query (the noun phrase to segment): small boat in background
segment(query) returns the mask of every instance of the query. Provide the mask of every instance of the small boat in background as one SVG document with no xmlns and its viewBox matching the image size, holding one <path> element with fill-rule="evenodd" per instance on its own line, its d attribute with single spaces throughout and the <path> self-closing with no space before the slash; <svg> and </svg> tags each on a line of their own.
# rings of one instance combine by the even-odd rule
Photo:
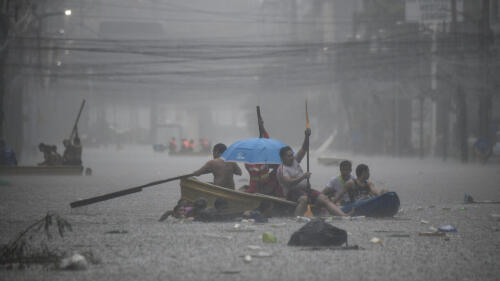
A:
<svg viewBox="0 0 500 281">
<path fill-rule="evenodd" d="M 247 193 L 218 186 L 208 183 L 200 181 L 191 177 L 189 178 L 185 178 L 180 180 L 181 194 L 181 198 L 191 202 L 202 198 L 206 200 L 208 207 L 214 207 L 214 203 L 217 198 L 221 198 L 226 200 L 228 204 L 228 208 L 224 212 L 233 213 L 243 212 L 249 210 L 255 210 L 263 203 L 268 203 L 272 206 L 271 213 L 265 215 L 280 216 L 287 216 L 293 214 L 296 206 L 296 202 L 289 201 L 281 198 L 260 194 L 255 194 Z"/>
</svg>

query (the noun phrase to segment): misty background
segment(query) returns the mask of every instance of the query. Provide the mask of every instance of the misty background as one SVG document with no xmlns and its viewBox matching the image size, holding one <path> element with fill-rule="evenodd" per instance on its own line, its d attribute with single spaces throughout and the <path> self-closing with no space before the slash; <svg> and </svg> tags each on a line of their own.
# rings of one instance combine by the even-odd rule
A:
<svg viewBox="0 0 500 281">
<path fill-rule="evenodd" d="M 333 136 L 329 149 L 367 155 L 377 155 L 450 158 L 466 162 L 474 160 L 473 144 L 478 139 L 486 139 L 492 151 L 500 137 L 500 64 L 499 55 L 500 29 L 499 0 L 312 0 L 206 0 L 176 1 L 141 0 L 1 0 L 0 57 L 0 83 L 1 105 L 0 134 L 16 152 L 22 164 L 41 157 L 36 145 L 41 142 L 56 144 L 61 152 L 63 138 L 68 138 L 83 98 L 87 101 L 78 128 L 84 147 L 166 144 L 172 137 L 198 140 L 203 137 L 228 144 L 240 139 L 258 136 L 255 106 L 260 105 L 266 128 L 272 137 L 296 147 L 302 142 L 305 125 L 305 100 L 308 100 L 312 132 L 311 145 L 313 150 Z"/>
</svg>

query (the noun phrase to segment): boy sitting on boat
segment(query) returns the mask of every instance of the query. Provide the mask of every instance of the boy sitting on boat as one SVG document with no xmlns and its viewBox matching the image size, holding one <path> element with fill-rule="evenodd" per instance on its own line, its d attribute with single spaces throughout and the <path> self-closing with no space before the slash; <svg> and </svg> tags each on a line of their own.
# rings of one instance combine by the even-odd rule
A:
<svg viewBox="0 0 500 281">
<path fill-rule="evenodd" d="M 300 165 L 300 161 L 304 158 L 308 145 L 308 140 L 311 133 L 310 127 L 305 130 L 305 137 L 301 149 L 294 155 L 292 149 L 288 146 L 281 148 L 280 155 L 282 162 L 278 170 L 278 180 L 287 199 L 288 200 L 298 203 L 295 212 L 295 216 L 302 216 L 306 212 L 306 208 L 309 201 L 319 207 L 324 207 L 332 214 L 343 216 L 348 216 L 341 209 L 330 201 L 325 195 L 318 191 L 311 188 L 307 180 L 312 174 L 308 172 L 304 173 Z"/>
<path fill-rule="evenodd" d="M 332 200 L 341 192 L 345 185 L 348 181 L 354 178 L 351 174 L 352 170 L 352 163 L 348 160 L 344 160 L 339 164 L 340 171 L 339 175 L 331 178 L 325 187 L 322 193 Z M 348 195 L 344 194 L 340 200 L 340 205 L 344 205 L 350 203 L 350 199 Z"/>
<path fill-rule="evenodd" d="M 382 194 L 388 191 L 382 190 L 380 192 L 375 189 L 374 184 L 370 181 L 368 181 L 370 175 L 368 166 L 365 164 L 359 164 L 356 168 L 356 179 L 352 179 L 346 182 L 343 188 L 333 200 L 334 204 L 341 200 L 341 199 L 346 193 L 352 203 L 362 200 L 365 200 Z"/>
<path fill-rule="evenodd" d="M 235 186 L 233 175 L 242 175 L 242 171 L 236 163 L 232 162 L 226 162 L 220 157 L 227 147 L 222 143 L 217 143 L 213 148 L 213 157 L 214 159 L 207 162 L 199 169 L 193 172 L 193 176 L 199 176 L 205 174 L 212 173 L 214 178 L 212 182 L 216 185 L 234 190 Z"/>
</svg>

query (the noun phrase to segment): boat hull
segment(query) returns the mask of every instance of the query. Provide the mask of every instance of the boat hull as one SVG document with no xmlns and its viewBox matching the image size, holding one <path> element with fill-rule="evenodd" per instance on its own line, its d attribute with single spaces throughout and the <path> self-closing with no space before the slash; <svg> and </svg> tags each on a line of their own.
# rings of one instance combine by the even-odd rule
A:
<svg viewBox="0 0 500 281">
<path fill-rule="evenodd" d="M 0 175 L 82 175 L 83 170 L 83 166 L 0 166 Z"/>
<path fill-rule="evenodd" d="M 206 199 L 208 207 L 213 207 L 216 199 L 221 198 L 226 200 L 228 204 L 228 208 L 224 210 L 224 213 L 239 213 L 244 211 L 257 209 L 263 202 L 271 203 L 271 207 L 265 215 L 272 216 L 283 216 L 292 215 L 297 203 L 280 198 L 259 194 L 252 194 L 225 188 L 208 183 L 200 181 L 194 178 L 186 178 L 181 180 L 180 184 L 181 188 L 181 198 L 191 202 L 201 198 Z"/>
</svg>

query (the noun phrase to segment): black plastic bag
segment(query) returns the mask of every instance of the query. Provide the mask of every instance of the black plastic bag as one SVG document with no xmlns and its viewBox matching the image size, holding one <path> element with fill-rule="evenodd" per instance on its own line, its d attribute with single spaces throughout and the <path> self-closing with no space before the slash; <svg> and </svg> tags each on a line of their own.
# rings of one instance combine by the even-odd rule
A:
<svg viewBox="0 0 500 281">
<path fill-rule="evenodd" d="M 308 223 L 298 230 L 293 233 L 288 243 L 289 246 L 339 246 L 347 242 L 347 232 L 323 221 L 322 219 L 317 219 Z"/>
</svg>

